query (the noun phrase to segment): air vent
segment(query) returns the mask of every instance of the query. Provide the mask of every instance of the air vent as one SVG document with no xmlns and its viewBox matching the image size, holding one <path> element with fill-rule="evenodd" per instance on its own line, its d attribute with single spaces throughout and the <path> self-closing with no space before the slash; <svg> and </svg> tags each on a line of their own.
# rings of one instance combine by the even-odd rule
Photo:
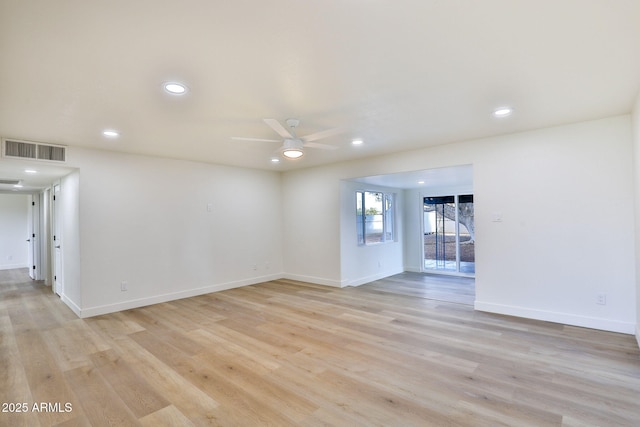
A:
<svg viewBox="0 0 640 427">
<path fill-rule="evenodd" d="M 3 153 L 4 157 L 49 161 L 60 162 L 65 162 L 66 147 L 57 145 L 15 140 L 3 139 Z"/>
<path fill-rule="evenodd" d="M 0 185 L 18 185 L 20 182 L 20 180 L 14 179 L 0 179 Z"/>
</svg>

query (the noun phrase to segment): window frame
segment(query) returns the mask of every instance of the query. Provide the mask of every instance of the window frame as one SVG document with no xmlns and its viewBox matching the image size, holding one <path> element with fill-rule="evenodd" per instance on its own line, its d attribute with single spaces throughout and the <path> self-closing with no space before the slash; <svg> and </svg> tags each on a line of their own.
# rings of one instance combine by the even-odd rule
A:
<svg viewBox="0 0 640 427">
<path fill-rule="evenodd" d="M 387 192 L 379 190 L 356 190 L 356 239 L 358 246 L 366 246 L 390 243 L 397 242 L 396 235 L 396 193 Z M 381 195 L 380 200 L 382 212 L 373 215 L 382 215 L 382 232 L 379 239 L 374 240 L 367 238 L 374 233 L 367 233 L 367 210 L 371 209 L 371 205 L 367 206 L 367 194 L 374 198 L 377 193 Z"/>
</svg>

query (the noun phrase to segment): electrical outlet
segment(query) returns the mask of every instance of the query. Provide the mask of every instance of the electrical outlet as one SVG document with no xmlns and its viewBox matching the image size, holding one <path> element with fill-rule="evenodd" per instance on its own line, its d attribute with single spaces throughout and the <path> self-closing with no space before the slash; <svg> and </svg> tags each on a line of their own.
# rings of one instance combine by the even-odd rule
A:
<svg viewBox="0 0 640 427">
<path fill-rule="evenodd" d="M 607 294 L 605 293 L 598 293 L 597 296 L 596 303 L 599 305 L 606 305 L 607 303 Z"/>
<path fill-rule="evenodd" d="M 121 284 L 121 291 L 123 292 L 128 290 L 128 282 L 124 281 L 122 281 Z"/>
</svg>

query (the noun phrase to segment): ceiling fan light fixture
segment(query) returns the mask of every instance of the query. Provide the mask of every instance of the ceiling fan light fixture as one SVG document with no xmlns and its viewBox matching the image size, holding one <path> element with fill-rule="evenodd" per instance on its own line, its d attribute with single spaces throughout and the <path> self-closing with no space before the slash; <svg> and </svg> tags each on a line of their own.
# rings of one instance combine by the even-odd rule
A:
<svg viewBox="0 0 640 427">
<path fill-rule="evenodd" d="M 293 148 L 288 148 L 284 150 L 283 150 L 282 154 L 287 158 L 292 159 L 296 159 L 301 157 L 305 154 L 304 153 L 301 149 Z"/>
<path fill-rule="evenodd" d="M 297 139 L 285 139 L 283 143 L 282 154 L 285 157 L 289 159 L 297 159 L 303 156 L 304 152 L 302 148 L 303 144 L 301 140 Z"/>
</svg>

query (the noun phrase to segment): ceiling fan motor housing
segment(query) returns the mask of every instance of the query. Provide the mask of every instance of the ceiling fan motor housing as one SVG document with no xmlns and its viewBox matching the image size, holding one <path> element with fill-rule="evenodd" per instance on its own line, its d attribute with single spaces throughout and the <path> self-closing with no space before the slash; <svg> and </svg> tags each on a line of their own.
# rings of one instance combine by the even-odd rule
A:
<svg viewBox="0 0 640 427">
<path fill-rule="evenodd" d="M 283 142 L 283 147 L 282 145 L 283 150 L 291 150 L 293 149 L 302 150 L 303 146 L 303 141 L 299 139 L 285 139 Z"/>
</svg>

